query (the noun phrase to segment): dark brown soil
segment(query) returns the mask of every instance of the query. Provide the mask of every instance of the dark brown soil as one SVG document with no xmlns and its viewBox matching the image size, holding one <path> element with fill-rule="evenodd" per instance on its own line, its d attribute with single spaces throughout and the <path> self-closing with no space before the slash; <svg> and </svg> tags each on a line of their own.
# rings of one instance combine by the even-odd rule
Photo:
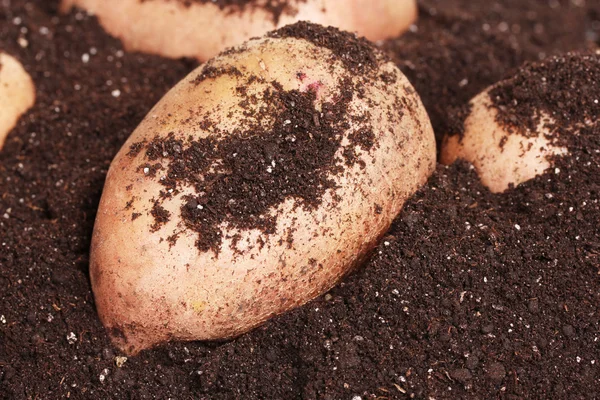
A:
<svg viewBox="0 0 600 400">
<path fill-rule="evenodd" d="M 541 122 L 549 130 L 548 135 L 567 143 L 584 124 L 595 123 L 600 111 L 600 95 L 598 91 L 600 80 L 600 55 L 594 53 L 577 53 L 552 57 L 541 62 L 525 63 L 514 76 L 495 85 L 490 94 L 493 105 L 498 111 L 497 121 L 509 131 L 514 131 L 526 136 L 538 135 L 537 128 Z M 549 117 L 553 118 L 551 122 L 546 120 Z"/>
<path fill-rule="evenodd" d="M 117 41 L 104 34 L 94 19 L 80 13 L 58 16 L 55 1 L 0 1 L 0 47 L 22 61 L 36 83 L 38 98 L 35 107 L 21 119 L 0 154 L 0 399 L 368 399 L 465 399 L 594 399 L 600 392 L 600 145 L 597 127 L 585 127 L 572 146 L 573 157 L 558 160 L 557 168 L 503 195 L 492 195 L 481 186 L 469 165 L 440 166 L 430 181 L 407 206 L 369 262 L 326 295 L 228 343 L 176 343 L 124 360 L 111 346 L 96 314 L 87 274 L 89 243 L 96 209 L 108 165 L 126 138 L 158 99 L 195 66 L 192 62 L 126 53 Z M 523 62 L 558 52 L 588 47 L 598 36 L 598 2 L 523 0 L 422 0 L 422 17 L 414 32 L 384 44 L 424 98 L 438 134 L 459 128 L 468 98 L 513 72 Z"/>
<path fill-rule="evenodd" d="M 364 38 L 357 37 L 353 34 L 329 27 L 324 28 L 317 25 L 301 21 L 269 33 L 268 36 L 278 38 L 294 38 L 306 40 L 317 46 L 325 48 L 332 52 L 333 61 L 339 61 L 343 63 L 348 71 L 356 75 L 363 75 L 368 71 L 372 70 L 377 67 L 379 62 L 388 60 L 379 60 L 383 57 L 374 49 L 374 45 Z"/>
<path fill-rule="evenodd" d="M 600 10 L 600 2 L 596 0 L 586 1 L 587 7 L 575 5 L 580 3 L 568 0 L 507 0 L 486 2 L 481 0 L 420 0 L 420 21 L 411 31 L 397 39 L 388 41 L 384 46 L 393 56 L 398 65 L 417 89 L 430 115 L 438 140 L 446 133 L 461 133 L 462 121 L 468 112 L 464 105 L 473 97 L 488 86 L 512 74 L 523 62 L 542 59 L 552 54 L 575 50 L 591 45 L 591 41 L 586 43 L 585 38 L 597 39 L 594 28 L 600 33 L 600 24 L 592 21 L 600 16 L 595 10 Z"/>
</svg>

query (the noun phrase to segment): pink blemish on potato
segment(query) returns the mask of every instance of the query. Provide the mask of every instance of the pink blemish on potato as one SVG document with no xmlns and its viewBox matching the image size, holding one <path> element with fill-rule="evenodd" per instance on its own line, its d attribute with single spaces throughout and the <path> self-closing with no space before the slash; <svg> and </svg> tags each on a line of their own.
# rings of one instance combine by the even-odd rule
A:
<svg viewBox="0 0 600 400">
<path fill-rule="evenodd" d="M 308 90 L 313 91 L 318 94 L 320 89 L 325 86 L 321 81 L 317 81 L 308 85 Z"/>
<path fill-rule="evenodd" d="M 306 74 L 302 73 L 298 73 L 298 77 L 303 83 L 300 88 L 300 91 L 305 92 L 310 91 L 316 94 L 317 99 L 321 99 L 324 95 L 324 91 L 325 85 L 322 81 L 318 80 L 317 81 L 308 79 L 307 78 Z M 300 74 L 302 74 L 304 78 L 300 78 Z"/>
<path fill-rule="evenodd" d="M 318 94 L 320 88 L 324 86 L 323 82 L 319 80 L 310 79 L 306 73 L 302 71 L 296 73 L 297 78 L 302 84 L 300 90 L 303 92 L 309 91 L 313 91 Z M 308 80 L 310 83 L 304 82 Z"/>
</svg>

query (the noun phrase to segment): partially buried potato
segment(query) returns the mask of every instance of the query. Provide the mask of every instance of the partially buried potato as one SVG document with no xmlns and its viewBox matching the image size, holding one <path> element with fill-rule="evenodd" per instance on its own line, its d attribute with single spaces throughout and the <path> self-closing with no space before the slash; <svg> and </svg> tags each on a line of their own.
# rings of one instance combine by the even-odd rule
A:
<svg viewBox="0 0 600 400">
<path fill-rule="evenodd" d="M 380 40 L 397 36 L 406 30 L 417 18 L 417 0 L 62 0 L 62 7 L 65 11 L 74 6 L 80 7 L 97 16 L 100 22 L 107 31 L 120 39 L 129 50 L 146 52 L 171 57 L 193 57 L 204 61 L 216 55 L 227 47 L 237 45 L 252 37 L 260 36 L 272 30 L 294 22 L 304 20 L 359 33 L 371 40 Z"/>
<path fill-rule="evenodd" d="M 91 252 L 91 278 L 99 315 L 119 348 L 130 354 L 168 340 L 209 340 L 236 337 L 275 315 L 300 305 L 329 289 L 370 252 L 407 200 L 426 180 L 435 167 L 435 142 L 430 122 L 417 94 L 402 73 L 367 41 L 335 29 L 299 22 L 227 51 L 203 65 L 174 87 L 152 110 L 121 149 L 110 167 L 96 221 Z"/>
<path fill-rule="evenodd" d="M 441 161 L 448 165 L 458 159 L 463 159 L 473 164 L 483 184 L 493 192 L 503 192 L 511 187 L 521 184 L 545 172 L 556 165 L 556 160 L 572 153 L 570 149 L 579 146 L 577 142 L 579 134 L 589 134 L 590 128 L 597 126 L 597 117 L 600 112 L 600 53 L 574 53 L 549 58 L 544 61 L 526 64 L 513 76 L 490 87 L 472 100 L 470 112 L 464 123 L 464 132 L 446 135 L 441 150 Z"/>
<path fill-rule="evenodd" d="M 1 150 L 8 134 L 13 129 L 21 115 L 31 108 L 35 101 L 35 87 L 31 78 L 18 60 L 0 50 L 0 150 Z"/>
</svg>

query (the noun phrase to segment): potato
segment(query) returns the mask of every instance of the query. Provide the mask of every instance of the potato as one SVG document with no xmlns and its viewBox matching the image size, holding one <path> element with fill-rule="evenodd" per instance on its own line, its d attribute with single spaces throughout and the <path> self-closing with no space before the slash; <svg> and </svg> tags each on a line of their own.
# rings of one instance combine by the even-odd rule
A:
<svg viewBox="0 0 600 400">
<path fill-rule="evenodd" d="M 264 0 L 251 0 L 235 2 L 200 0 L 62 0 L 62 7 L 65 11 L 74 6 L 80 7 L 98 16 L 101 23 L 109 33 L 119 38 L 129 50 L 145 52 L 170 57 L 193 57 L 203 61 L 209 59 L 228 47 L 236 45 L 252 37 L 260 36 L 271 30 L 297 21 L 304 20 L 357 32 L 372 40 L 378 40 L 396 36 L 404 31 L 415 21 L 417 14 L 416 0 L 286 0 L 282 1 Z"/>
<path fill-rule="evenodd" d="M 0 149 L 2 149 L 7 136 L 14 127 L 21 115 L 31 108 L 35 101 L 35 88 L 32 79 L 17 60 L 11 56 L 0 51 Z"/>
<path fill-rule="evenodd" d="M 435 167 L 435 142 L 431 124 L 416 92 L 398 68 L 371 44 L 348 33 L 299 22 L 225 52 L 198 68 L 166 94 L 136 129 L 110 165 L 95 225 L 91 253 L 91 280 L 100 317 L 118 347 L 128 354 L 171 340 L 215 340 L 239 336 L 273 316 L 303 304 L 332 287 L 344 275 L 368 255 L 406 201 L 425 182 Z"/>
<path fill-rule="evenodd" d="M 498 110 L 492 104 L 488 89 L 475 97 L 470 103 L 471 111 L 464 123 L 464 135 L 446 135 L 443 141 L 441 153 L 441 163 L 449 165 L 453 163 L 458 159 L 463 159 L 473 164 L 483 185 L 495 193 L 504 192 L 512 185 L 516 186 L 541 174 L 551 166 L 550 157 L 562 155 L 567 152 L 566 148 L 555 144 L 549 136 L 550 132 L 546 126 L 552 122 L 551 117 L 546 114 L 536 129 L 537 135 L 531 135 L 519 130 L 511 131 L 506 127 L 499 124 L 497 120 Z"/>
<path fill-rule="evenodd" d="M 442 162 L 449 164 L 459 158 L 469 161 L 474 165 L 483 184 L 493 192 L 503 192 L 512 186 L 516 186 L 554 168 L 555 176 L 560 173 L 561 165 L 568 167 L 569 160 L 564 158 L 581 151 L 590 152 L 600 152 L 594 144 L 598 142 L 598 115 L 600 111 L 600 51 L 572 53 L 551 57 L 543 61 L 526 63 L 512 76 L 490 87 L 471 101 L 471 111 L 464 125 L 464 134 L 445 137 L 441 153 Z"/>
</svg>

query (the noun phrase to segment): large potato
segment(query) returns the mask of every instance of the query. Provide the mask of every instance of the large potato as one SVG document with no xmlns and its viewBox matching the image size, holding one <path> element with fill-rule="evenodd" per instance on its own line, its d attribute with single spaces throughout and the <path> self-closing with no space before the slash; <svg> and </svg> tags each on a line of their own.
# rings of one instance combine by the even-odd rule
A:
<svg viewBox="0 0 600 400">
<path fill-rule="evenodd" d="M 127 141 L 110 166 L 96 221 L 91 252 L 91 278 L 99 315 L 118 346 L 129 354 L 168 340 L 205 340 L 229 338 L 250 330 L 272 316 L 302 304 L 327 290 L 368 254 L 396 216 L 407 198 L 424 183 L 435 167 L 435 142 L 430 122 L 417 94 L 402 73 L 366 40 L 333 29 L 300 22 L 229 50 L 198 68 L 163 97 Z"/>
<path fill-rule="evenodd" d="M 16 124 L 20 116 L 33 106 L 35 99 L 35 88 L 32 79 L 19 62 L 11 56 L 0 51 L 0 150 L 3 147 L 6 137 Z"/>
<path fill-rule="evenodd" d="M 417 17 L 416 0 L 250 0 L 242 1 L 208 0 L 62 0 L 62 9 L 67 10 L 75 5 L 95 14 L 108 32 L 121 39 L 129 50 L 141 51 L 171 57 L 194 57 L 204 61 L 228 47 L 239 44 L 252 37 L 260 36 L 273 29 L 298 21 L 304 20 L 356 32 L 374 41 L 397 36 L 408 28 Z"/>
</svg>

